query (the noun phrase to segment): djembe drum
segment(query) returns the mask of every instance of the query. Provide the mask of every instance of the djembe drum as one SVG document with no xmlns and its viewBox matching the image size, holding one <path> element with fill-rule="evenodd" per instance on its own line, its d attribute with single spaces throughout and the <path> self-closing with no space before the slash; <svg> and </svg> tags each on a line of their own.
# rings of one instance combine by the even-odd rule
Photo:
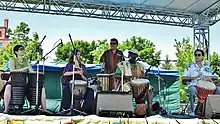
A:
<svg viewBox="0 0 220 124">
<path fill-rule="evenodd" d="M 149 86 L 149 82 L 150 83 L 148 79 L 136 79 L 131 81 L 131 85 L 132 89 L 133 97 L 134 98 L 136 103 L 136 107 L 135 114 L 139 116 L 145 115 L 147 114 L 146 109 L 145 101 L 146 101 L 148 93 Z"/>
<path fill-rule="evenodd" d="M 72 80 L 71 79 L 70 84 L 73 85 L 71 92 L 73 93 L 74 97 L 73 96 L 74 100 L 74 107 L 77 109 L 81 109 L 81 102 L 84 98 L 87 91 L 87 82 L 82 80 Z"/>
<path fill-rule="evenodd" d="M 44 74 L 40 72 L 38 74 L 39 74 L 38 77 L 38 103 L 36 104 L 36 94 L 37 86 L 36 88 L 37 84 L 36 86 L 37 82 L 37 74 L 36 72 L 31 72 L 33 73 L 29 73 L 28 82 L 28 94 L 27 96 L 30 103 L 30 105 L 39 105 L 41 104 L 41 98 L 42 90 L 44 83 Z"/>
<path fill-rule="evenodd" d="M 11 82 L 12 88 L 11 93 L 12 91 L 10 104 L 13 105 L 22 105 L 24 104 L 25 90 L 28 79 L 28 73 L 26 72 L 17 71 L 13 71 L 10 73 L 11 77 Z"/>
<path fill-rule="evenodd" d="M 102 91 L 110 91 L 110 84 L 111 86 L 110 82 L 110 78 L 113 76 L 110 74 L 97 74 L 98 79 L 97 79 L 100 83 L 101 88 L 102 86 Z"/>
<path fill-rule="evenodd" d="M 196 88 L 198 92 L 198 103 L 196 109 L 196 111 L 195 111 L 197 115 L 201 115 L 203 112 L 202 110 L 203 104 L 205 100 L 208 96 L 209 94 L 213 94 L 216 88 L 215 84 L 213 83 L 214 82 L 201 80 L 197 83 Z"/>
<path fill-rule="evenodd" d="M 198 92 L 199 101 L 200 103 L 204 103 L 204 101 L 208 96 L 209 94 L 213 94 L 216 88 L 215 84 L 213 82 L 201 80 L 197 83 L 196 87 Z"/>
</svg>

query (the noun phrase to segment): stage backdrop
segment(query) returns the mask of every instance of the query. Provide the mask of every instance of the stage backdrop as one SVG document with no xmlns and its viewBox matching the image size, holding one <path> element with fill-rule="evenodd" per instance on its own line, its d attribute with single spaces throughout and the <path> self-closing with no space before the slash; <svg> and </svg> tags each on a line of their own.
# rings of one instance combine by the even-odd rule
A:
<svg viewBox="0 0 220 124">
<path fill-rule="evenodd" d="M 161 106 L 169 110 L 169 112 L 174 113 L 179 112 L 180 106 L 179 84 L 178 80 L 179 76 L 179 71 L 175 70 L 165 70 L 159 69 L 153 66 L 148 74 L 148 77 L 150 81 L 150 83 L 154 88 L 154 97 L 153 101 L 155 102 L 157 101 L 161 101 Z M 45 62 L 43 66 L 43 64 L 41 61 L 39 64 L 39 69 L 42 73 L 42 71 L 44 67 L 45 75 L 45 86 L 47 97 L 47 108 L 52 111 L 58 111 L 60 106 L 61 92 L 60 82 L 60 78 L 62 74 L 63 68 L 65 67 L 66 63 L 49 62 Z M 97 75 L 95 74 L 101 73 L 101 69 L 100 65 L 91 64 L 87 64 L 86 66 L 89 74 L 89 76 L 93 77 Z M 32 62 L 31 64 L 34 70 L 38 69 L 37 68 L 36 62 Z M 144 66 L 146 70 L 149 68 L 149 65 L 143 62 L 141 62 Z M 7 66 L 6 65 L 5 70 L 9 70 Z M 160 85 L 158 85 L 158 81 L 160 78 Z M 159 88 L 160 90 L 160 97 L 158 97 L 159 95 Z M 164 104 L 164 98 L 165 100 L 165 107 Z M 165 89 L 166 92 L 164 92 L 164 87 Z"/>
</svg>

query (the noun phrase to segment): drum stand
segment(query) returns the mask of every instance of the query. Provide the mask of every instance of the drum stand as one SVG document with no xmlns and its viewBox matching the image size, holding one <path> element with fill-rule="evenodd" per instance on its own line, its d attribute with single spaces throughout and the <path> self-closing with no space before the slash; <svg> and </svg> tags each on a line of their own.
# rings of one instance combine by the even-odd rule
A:
<svg viewBox="0 0 220 124">
<path fill-rule="evenodd" d="M 75 62 L 74 64 L 75 60 L 75 55 L 74 53 L 73 59 L 74 63 L 73 61 L 73 75 L 72 73 L 73 77 L 72 75 L 72 81 L 70 81 L 71 85 L 71 91 L 72 89 L 71 98 L 71 105 L 69 109 L 56 113 L 59 115 L 61 114 L 62 116 L 64 113 L 68 113 L 66 114 L 70 113 L 70 115 L 77 115 L 74 113 L 79 113 L 79 115 L 84 115 L 85 116 L 88 114 L 79 110 L 75 109 L 74 104 L 74 94 L 73 90 L 75 85 L 75 76 L 74 78 L 75 72 Z"/>
</svg>

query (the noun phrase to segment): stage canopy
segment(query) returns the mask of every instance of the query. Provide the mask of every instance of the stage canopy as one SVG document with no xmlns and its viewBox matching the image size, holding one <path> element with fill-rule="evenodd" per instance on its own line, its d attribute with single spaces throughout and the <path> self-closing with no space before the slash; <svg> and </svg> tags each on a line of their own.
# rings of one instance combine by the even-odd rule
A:
<svg viewBox="0 0 220 124">
<path fill-rule="evenodd" d="M 193 28 L 193 43 L 194 49 L 199 48 L 204 50 L 207 55 L 208 62 L 210 62 L 210 32 L 209 27 L 217 23 L 220 19 L 220 0 L 0 0 L 0 10 L 12 11 L 21 12 L 36 13 L 58 15 L 74 16 L 90 18 L 94 18 L 111 20 L 115 20 L 135 22 L 157 24 L 176 26 Z"/>
<path fill-rule="evenodd" d="M 113 20 L 117 20 L 137 22 L 149 23 L 170 25 L 188 27 L 192 27 L 196 25 L 212 25 L 219 21 L 219 7 L 220 3 L 219 0 L 0 0 L 0 10 L 15 11 L 35 13 L 52 14 L 60 15 L 77 16 L 92 18 L 97 18 Z"/>
</svg>

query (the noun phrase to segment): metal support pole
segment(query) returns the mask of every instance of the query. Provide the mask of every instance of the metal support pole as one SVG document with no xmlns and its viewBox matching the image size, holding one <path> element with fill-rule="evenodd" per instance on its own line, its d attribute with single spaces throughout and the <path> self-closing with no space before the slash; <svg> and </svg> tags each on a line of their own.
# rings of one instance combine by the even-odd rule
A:
<svg viewBox="0 0 220 124">
<path fill-rule="evenodd" d="M 197 48 L 200 49 L 204 50 L 206 57 L 205 59 L 208 64 L 210 64 L 210 33 L 209 26 L 195 26 L 193 29 L 193 50 L 195 51 Z"/>
</svg>

